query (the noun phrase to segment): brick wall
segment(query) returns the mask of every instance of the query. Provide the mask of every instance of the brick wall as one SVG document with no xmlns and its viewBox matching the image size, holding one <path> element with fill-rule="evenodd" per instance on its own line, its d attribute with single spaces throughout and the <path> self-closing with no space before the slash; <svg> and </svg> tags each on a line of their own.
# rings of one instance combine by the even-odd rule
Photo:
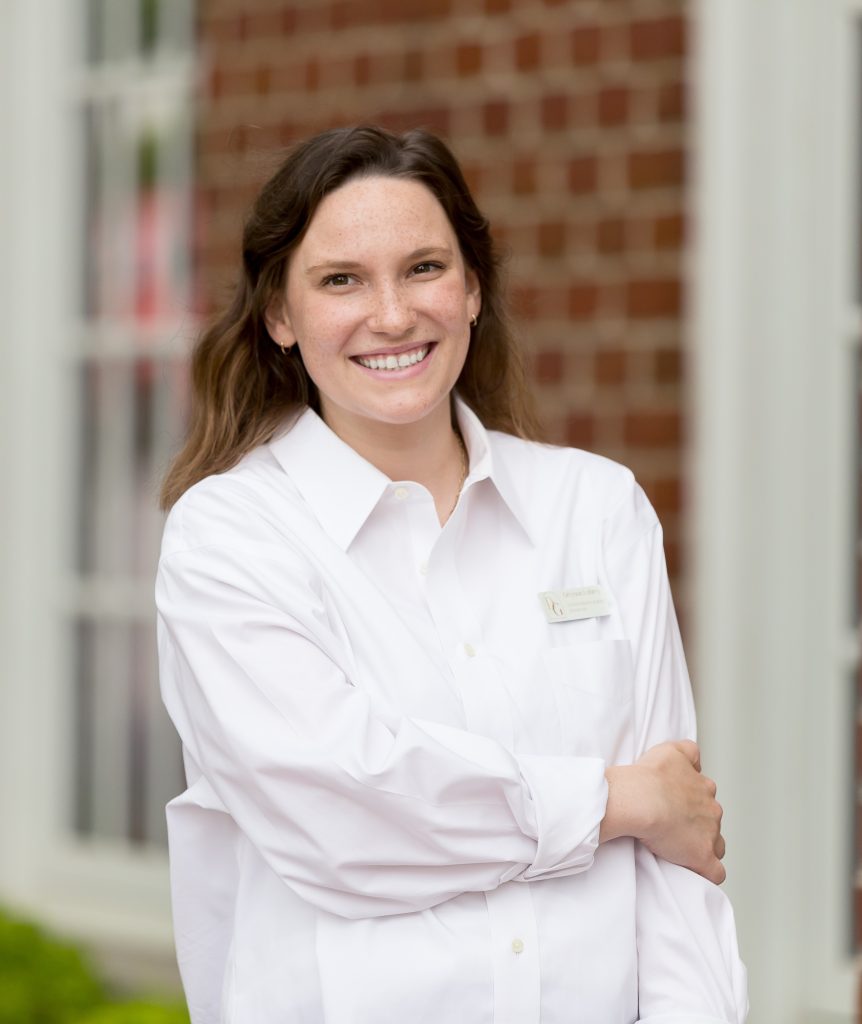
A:
<svg viewBox="0 0 862 1024">
<path fill-rule="evenodd" d="M 234 266 L 242 216 L 257 187 L 274 165 L 273 153 L 300 137 L 332 125 L 371 120 L 392 127 L 426 126 L 443 134 L 454 148 L 482 207 L 511 253 L 510 274 L 515 311 L 531 361 L 549 439 L 597 450 L 633 467 L 665 524 L 668 559 L 677 586 L 682 579 L 680 532 L 684 359 L 680 320 L 684 247 L 686 3 L 682 0 L 228 0 L 199 0 L 202 70 L 198 164 L 203 217 L 200 256 L 205 306 L 217 302 Z"/>
</svg>

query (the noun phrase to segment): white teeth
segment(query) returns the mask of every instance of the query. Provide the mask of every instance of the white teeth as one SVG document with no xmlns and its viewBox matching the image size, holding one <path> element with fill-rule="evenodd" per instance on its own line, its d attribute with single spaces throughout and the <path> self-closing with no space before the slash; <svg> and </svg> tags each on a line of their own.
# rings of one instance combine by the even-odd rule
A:
<svg viewBox="0 0 862 1024">
<path fill-rule="evenodd" d="M 358 362 L 365 367 L 375 370 L 390 370 L 409 367 L 423 360 L 428 354 L 429 346 L 424 346 L 411 352 L 397 355 L 362 357 L 356 357 Z"/>
</svg>

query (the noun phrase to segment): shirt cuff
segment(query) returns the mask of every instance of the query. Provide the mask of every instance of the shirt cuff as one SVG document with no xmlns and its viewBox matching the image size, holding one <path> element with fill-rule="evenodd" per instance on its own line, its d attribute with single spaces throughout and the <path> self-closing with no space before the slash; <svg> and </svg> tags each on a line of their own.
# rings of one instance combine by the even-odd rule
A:
<svg viewBox="0 0 862 1024">
<path fill-rule="evenodd" d="M 522 776 L 529 790 L 535 817 L 534 825 L 537 850 L 533 862 L 517 878 L 525 881 L 545 877 L 577 873 L 591 867 L 599 841 L 600 826 L 606 812 L 608 793 L 604 760 L 599 758 L 529 755 L 517 757 Z"/>
</svg>

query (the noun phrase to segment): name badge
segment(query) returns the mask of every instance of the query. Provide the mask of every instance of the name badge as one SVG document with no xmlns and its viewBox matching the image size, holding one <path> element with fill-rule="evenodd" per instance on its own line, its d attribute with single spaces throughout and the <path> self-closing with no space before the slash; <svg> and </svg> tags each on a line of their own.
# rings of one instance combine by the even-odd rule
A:
<svg viewBox="0 0 862 1024">
<path fill-rule="evenodd" d="M 560 622 L 607 616 L 611 610 L 610 600 L 603 587 L 596 585 L 560 591 L 541 592 L 538 596 L 548 623 Z"/>
</svg>

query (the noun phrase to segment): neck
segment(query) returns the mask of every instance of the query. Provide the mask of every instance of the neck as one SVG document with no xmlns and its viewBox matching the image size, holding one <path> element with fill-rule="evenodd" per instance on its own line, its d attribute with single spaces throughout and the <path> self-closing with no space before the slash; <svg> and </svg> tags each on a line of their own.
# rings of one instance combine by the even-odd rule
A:
<svg viewBox="0 0 862 1024">
<path fill-rule="evenodd" d="M 441 524 L 445 521 L 455 504 L 463 481 L 464 458 L 459 435 L 453 425 L 454 417 L 446 401 L 419 422 L 404 424 L 393 424 L 372 420 L 344 422 L 337 416 L 330 416 L 323 409 L 323 417 L 328 426 L 360 455 L 393 480 L 411 480 L 422 485 L 432 494 Z"/>
</svg>

